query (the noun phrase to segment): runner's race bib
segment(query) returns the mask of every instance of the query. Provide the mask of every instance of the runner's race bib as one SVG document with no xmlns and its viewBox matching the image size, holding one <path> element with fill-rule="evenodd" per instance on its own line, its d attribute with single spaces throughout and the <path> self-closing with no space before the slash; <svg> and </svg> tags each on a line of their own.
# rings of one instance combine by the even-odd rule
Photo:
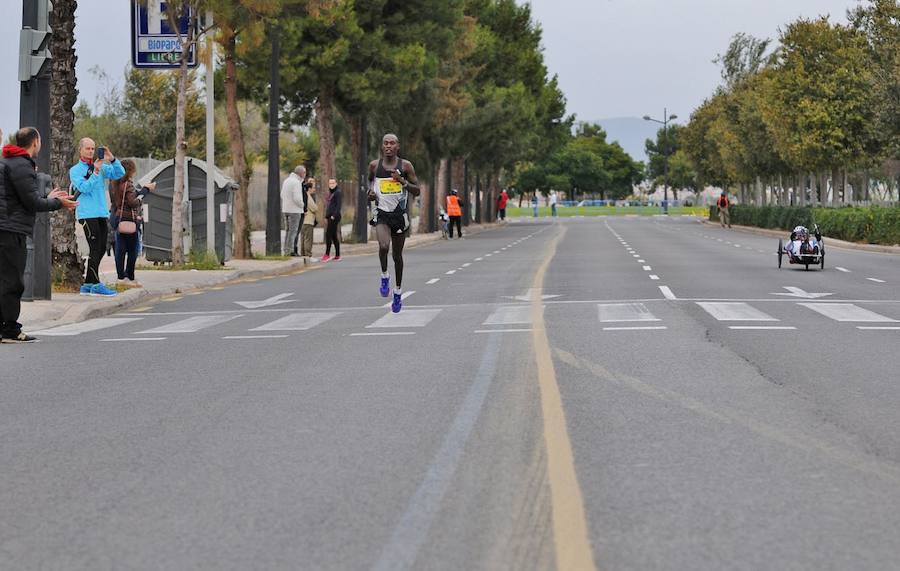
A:
<svg viewBox="0 0 900 571">
<path fill-rule="evenodd" d="M 382 179 L 380 182 L 380 190 L 381 194 L 389 195 L 392 194 L 400 194 L 402 191 L 402 184 L 392 179 Z"/>
</svg>

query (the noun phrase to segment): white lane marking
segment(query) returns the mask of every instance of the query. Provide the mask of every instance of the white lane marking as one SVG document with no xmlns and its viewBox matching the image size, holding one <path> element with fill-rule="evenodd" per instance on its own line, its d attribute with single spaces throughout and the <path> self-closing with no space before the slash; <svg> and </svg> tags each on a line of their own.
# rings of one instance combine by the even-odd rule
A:
<svg viewBox="0 0 900 571">
<path fill-rule="evenodd" d="M 882 315 L 860 307 L 850 303 L 800 303 L 799 305 L 806 307 L 814 311 L 839 322 L 897 322 L 897 320 Z"/>
<path fill-rule="evenodd" d="M 494 254 L 498 254 L 501 252 L 498 250 L 496 250 L 492 253 Z"/>
<path fill-rule="evenodd" d="M 730 303 L 712 302 L 697 302 L 698 305 L 718 321 L 779 321 L 779 320 L 743 302 Z"/>
<path fill-rule="evenodd" d="M 439 512 L 446 494 L 454 480 L 454 476 L 461 461 L 468 441 L 476 425 L 495 375 L 500 347 L 500 336 L 489 336 L 486 340 L 486 347 L 478 369 L 466 393 L 463 401 L 446 432 L 444 438 L 416 490 L 409 500 L 380 555 L 371 569 L 375 571 L 403 571 L 412 568 Z"/>
<path fill-rule="evenodd" d="M 113 342 L 136 341 L 138 342 L 143 341 L 161 341 L 167 339 L 164 337 L 145 337 L 141 338 L 133 337 L 131 338 L 118 338 L 102 339 L 101 342 Z"/>
<path fill-rule="evenodd" d="M 723 242 L 723 240 L 718 238 L 716 240 L 719 242 Z"/>
<path fill-rule="evenodd" d="M 641 264 L 645 263 L 645 260 L 643 259 L 638 259 L 637 262 L 639 263 L 643 263 Z"/>
<path fill-rule="evenodd" d="M 389 313 L 379 319 L 366 327 L 367 329 L 378 328 L 399 328 L 424 327 L 436 317 L 442 310 L 440 309 L 409 309 L 398 313 Z"/>
<path fill-rule="evenodd" d="M 896 326 L 857 326 L 857 329 L 862 330 L 870 330 L 874 331 L 879 330 L 896 330 L 900 331 L 900 327 Z"/>
<path fill-rule="evenodd" d="M 489 253 L 484 256 L 486 257 L 490 257 L 493 255 Z"/>
<path fill-rule="evenodd" d="M 447 275 L 451 275 L 455 274 L 457 270 L 450 270 L 444 273 Z"/>
<path fill-rule="evenodd" d="M 624 303 L 620 304 L 597 304 L 599 321 L 604 323 L 619 322 L 650 321 L 661 321 L 642 303 Z"/>
<path fill-rule="evenodd" d="M 516 329 L 493 329 L 475 330 L 474 333 L 480 333 L 478 334 L 487 333 L 509 333 L 530 332 L 534 331 L 530 328 L 518 328 Z"/>
<path fill-rule="evenodd" d="M 465 263 L 461 266 L 464 268 L 471 266 L 471 262 L 467 262 L 469 263 Z"/>
<path fill-rule="evenodd" d="M 841 267 L 835 267 L 836 270 L 845 273 L 851 273 L 851 271 L 845 268 Z"/>
<path fill-rule="evenodd" d="M 656 281 L 660 279 L 659 276 L 651 274 L 649 277 L 651 280 Z"/>
<path fill-rule="evenodd" d="M 791 326 L 729 326 L 729 329 L 734 330 L 795 330 L 798 328 Z"/>
<path fill-rule="evenodd" d="M 524 324 L 528 324 L 532 323 L 531 314 L 531 307 L 527 305 L 521 306 L 506 306 L 495 309 L 481 325 L 501 325 Z"/>
<path fill-rule="evenodd" d="M 187 333 L 192 333 L 214 326 L 219 325 L 232 320 L 243 316 L 243 314 L 235 315 L 213 315 L 192 317 L 170 324 L 138 332 L 136 334 Z"/>
<path fill-rule="evenodd" d="M 410 335 L 415 335 L 415 332 L 371 332 L 369 333 L 351 333 L 350 336 L 387 336 Z"/>
<path fill-rule="evenodd" d="M 667 286 L 658 286 L 661 292 L 667 300 L 677 300 L 677 298 L 670 288 Z"/>
<path fill-rule="evenodd" d="M 652 271 L 652 267 L 648 265 L 644 265 L 643 268 L 644 271 Z"/>
<path fill-rule="evenodd" d="M 412 290 L 407 292 L 403 292 L 401 295 L 401 300 L 405 300 L 416 292 L 415 290 Z M 389 302 L 385 304 L 380 307 L 386 308 L 390 308 L 393 302 Z"/>
<path fill-rule="evenodd" d="M 36 335 L 47 336 L 74 336 L 83 333 L 95 331 L 119 325 L 141 320 L 141 317 L 134 317 L 130 318 L 99 318 L 83 322 L 60 326 L 44 330 L 32 332 Z"/>
<path fill-rule="evenodd" d="M 425 285 L 431 285 L 440 281 L 440 278 L 434 278 L 425 283 L 427 284 Z"/>
<path fill-rule="evenodd" d="M 484 259 L 481 257 L 479 257 L 475 259 L 476 262 L 481 261 Z"/>
<path fill-rule="evenodd" d="M 636 258 L 640 258 L 639 254 L 633 254 L 633 257 Z"/>
<path fill-rule="evenodd" d="M 290 335 L 241 335 L 239 336 L 225 336 L 221 338 L 224 340 L 241 340 L 264 339 L 277 339 L 286 338 Z"/>
<path fill-rule="evenodd" d="M 733 245 L 737 248 L 741 248 L 741 245 L 737 244 L 735 244 Z"/>
<path fill-rule="evenodd" d="M 878 278 L 867 277 L 866 279 L 873 282 L 878 283 L 886 283 L 885 280 L 877 279 Z"/>
<path fill-rule="evenodd" d="M 665 330 L 668 328 L 665 326 L 646 326 L 642 327 L 638 326 L 632 327 L 602 327 L 603 331 L 638 331 L 661 330 Z"/>
<path fill-rule="evenodd" d="M 294 313 L 258 327 L 249 330 L 252 331 L 302 331 L 310 329 L 318 325 L 339 315 L 339 313 L 334 312 L 322 313 Z"/>
</svg>

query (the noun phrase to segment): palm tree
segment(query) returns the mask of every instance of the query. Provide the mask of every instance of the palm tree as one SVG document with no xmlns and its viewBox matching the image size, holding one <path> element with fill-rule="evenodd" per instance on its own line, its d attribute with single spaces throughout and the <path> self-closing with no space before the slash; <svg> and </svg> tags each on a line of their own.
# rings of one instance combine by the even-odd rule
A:
<svg viewBox="0 0 900 571">
<path fill-rule="evenodd" d="M 53 32 L 50 42 L 52 80 L 50 97 L 51 153 L 51 175 L 56 185 L 62 188 L 69 188 L 68 170 L 74 160 L 75 148 L 73 139 L 74 121 L 74 109 L 78 95 L 75 65 L 77 58 L 74 45 L 75 14 L 78 0 L 55 0 L 50 16 L 50 26 Z M 54 283 L 75 290 L 82 282 L 82 264 L 76 239 L 74 213 L 66 209 L 61 209 L 52 214 L 52 251 Z"/>
</svg>

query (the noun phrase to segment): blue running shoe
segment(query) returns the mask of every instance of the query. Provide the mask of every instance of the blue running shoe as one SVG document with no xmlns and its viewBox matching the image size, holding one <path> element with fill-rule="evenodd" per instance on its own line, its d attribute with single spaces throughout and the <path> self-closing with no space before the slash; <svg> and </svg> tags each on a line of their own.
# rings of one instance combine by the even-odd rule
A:
<svg viewBox="0 0 900 571">
<path fill-rule="evenodd" d="M 83 284 L 80 289 L 80 295 L 84 295 L 87 296 L 91 295 L 93 287 L 94 284 Z"/>
<path fill-rule="evenodd" d="M 393 301 L 391 305 L 391 309 L 393 313 L 398 313 L 401 311 L 402 303 L 402 298 L 401 294 L 395 293 L 393 295 Z"/>
<path fill-rule="evenodd" d="M 94 285 L 91 291 L 91 296 L 111 297 L 116 296 L 117 292 L 107 287 L 105 284 L 100 283 Z"/>
<path fill-rule="evenodd" d="M 382 277 L 380 283 L 380 295 L 383 297 L 388 297 L 389 291 L 389 285 L 390 277 Z"/>
</svg>

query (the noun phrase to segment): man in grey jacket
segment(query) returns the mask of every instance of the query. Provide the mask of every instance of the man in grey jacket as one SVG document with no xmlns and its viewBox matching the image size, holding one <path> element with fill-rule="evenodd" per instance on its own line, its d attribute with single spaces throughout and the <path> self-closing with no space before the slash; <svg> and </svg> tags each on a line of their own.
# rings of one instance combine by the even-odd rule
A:
<svg viewBox="0 0 900 571">
<path fill-rule="evenodd" d="M 2 343 L 25 343 L 37 341 L 34 337 L 24 334 L 18 320 L 21 308 L 21 298 L 24 291 L 24 274 L 27 254 L 26 238 L 33 234 L 36 213 L 57 210 L 64 207 L 72 211 L 78 204 L 63 191 L 55 189 L 45 197 L 39 194 L 36 164 L 34 160 L 41 150 L 41 136 L 34 127 L 23 127 L 16 134 L 16 144 L 3 146 L 3 158 L 0 162 L 0 232 L 0 331 Z"/>
<path fill-rule="evenodd" d="M 303 186 L 306 176 L 306 168 L 298 165 L 283 183 L 281 192 L 282 212 L 286 218 L 286 234 L 284 239 L 283 250 L 283 255 L 297 256 L 296 243 L 303 215 L 305 211 L 304 206 Z"/>
</svg>

